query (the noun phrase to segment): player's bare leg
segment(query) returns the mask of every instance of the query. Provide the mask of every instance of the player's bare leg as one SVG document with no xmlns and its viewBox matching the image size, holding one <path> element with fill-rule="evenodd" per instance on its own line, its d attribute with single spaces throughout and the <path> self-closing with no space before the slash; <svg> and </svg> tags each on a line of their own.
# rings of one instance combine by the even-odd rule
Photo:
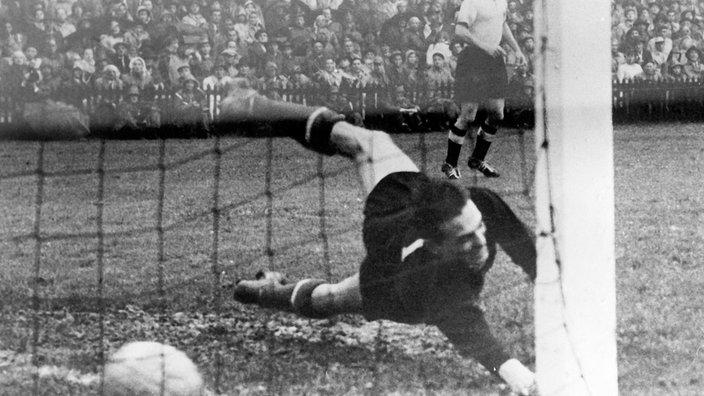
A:
<svg viewBox="0 0 704 396">
<path fill-rule="evenodd" d="M 479 107 L 479 103 L 467 102 L 460 105 L 460 114 L 456 121 L 451 127 L 448 133 L 448 147 L 445 162 L 441 167 L 441 171 L 445 174 L 448 179 L 458 179 L 462 177 L 458 166 L 458 162 L 461 150 L 467 135 L 469 126 L 475 119 Z"/>
</svg>

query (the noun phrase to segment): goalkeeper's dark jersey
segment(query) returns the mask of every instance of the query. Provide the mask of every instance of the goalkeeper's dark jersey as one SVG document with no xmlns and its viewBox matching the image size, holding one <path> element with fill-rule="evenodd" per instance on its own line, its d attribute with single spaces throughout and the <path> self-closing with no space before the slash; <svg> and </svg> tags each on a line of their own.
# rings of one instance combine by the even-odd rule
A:
<svg viewBox="0 0 704 396">
<path fill-rule="evenodd" d="M 484 188 L 472 187 L 468 189 L 469 195 L 481 213 L 486 227 L 486 237 L 489 250 L 489 258 L 480 271 L 473 271 L 461 260 L 453 261 L 441 260 L 422 245 L 423 241 L 411 225 L 413 192 L 429 180 L 425 174 L 414 172 L 399 172 L 388 176 L 378 183 L 367 199 L 364 214 L 363 240 L 368 253 L 360 269 L 360 282 L 365 317 L 370 320 L 387 319 L 405 323 L 430 323 L 435 316 L 444 314 L 461 304 L 476 300 L 483 286 L 485 274 L 493 263 L 499 244 L 509 257 L 525 271 L 531 278 L 535 278 L 535 263 L 536 257 L 533 235 L 496 193 Z"/>
</svg>

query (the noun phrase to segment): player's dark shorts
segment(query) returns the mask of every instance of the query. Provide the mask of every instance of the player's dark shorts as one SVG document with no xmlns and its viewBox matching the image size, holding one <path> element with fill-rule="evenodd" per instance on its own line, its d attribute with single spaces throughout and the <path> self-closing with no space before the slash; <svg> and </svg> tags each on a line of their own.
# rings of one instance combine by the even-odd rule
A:
<svg viewBox="0 0 704 396">
<path fill-rule="evenodd" d="M 468 267 L 459 262 L 440 262 L 428 249 L 418 248 L 401 262 L 401 250 L 417 240 L 410 225 L 413 210 L 411 199 L 413 192 L 429 180 L 426 175 L 415 172 L 399 172 L 388 175 L 377 184 L 368 197 L 364 211 L 363 238 L 368 253 L 360 268 L 360 287 L 365 318 L 369 320 L 385 319 L 408 324 L 432 322 L 438 315 L 460 303 L 477 297 L 483 285 L 483 277 L 467 271 Z"/>
<path fill-rule="evenodd" d="M 502 56 L 493 57 L 484 51 L 468 44 L 459 55 L 456 68 L 455 90 L 455 100 L 460 103 L 467 102 L 480 102 L 487 99 L 501 99 L 506 97 L 508 86 L 508 78 L 505 63 Z"/>
</svg>

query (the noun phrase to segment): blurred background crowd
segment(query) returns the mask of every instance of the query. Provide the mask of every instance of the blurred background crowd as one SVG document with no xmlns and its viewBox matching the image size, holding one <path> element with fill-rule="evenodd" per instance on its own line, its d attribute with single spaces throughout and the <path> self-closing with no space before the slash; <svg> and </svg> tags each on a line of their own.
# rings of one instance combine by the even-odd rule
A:
<svg viewBox="0 0 704 396">
<path fill-rule="evenodd" d="M 626 1 L 612 1 L 612 71 L 614 79 L 621 82 L 635 80 L 682 82 L 700 80 L 704 71 L 701 63 L 701 51 L 704 46 L 704 1 L 688 0 L 677 0 L 641 1 L 630 0 Z"/>
<path fill-rule="evenodd" d="M 121 127 L 159 124 L 164 115 L 163 103 L 147 92 L 169 92 L 168 100 L 173 114 L 183 122 L 203 119 L 204 125 L 217 114 L 215 95 L 235 79 L 273 98 L 290 99 L 290 92 L 315 92 L 304 96 L 307 104 L 325 104 L 347 114 L 351 122 L 373 124 L 375 118 L 385 118 L 401 129 L 417 127 L 422 114 L 438 114 L 438 119 L 451 117 L 457 108 L 451 100 L 457 54 L 462 50 L 462 43 L 453 41 L 454 21 L 461 0 L 0 0 L 0 94 L 5 102 L 29 102 L 61 96 L 67 104 L 86 105 L 85 92 L 114 92 L 102 95 L 98 106 L 112 106 L 112 111 L 103 111 L 106 123 Z M 704 42 L 704 0 L 612 0 L 612 73 L 615 81 L 647 80 L 686 81 L 701 79 L 703 69 L 699 59 Z M 531 0 L 509 0 L 507 16 L 510 28 L 529 60 L 524 66 L 515 64 L 510 48 L 506 46 L 511 89 L 508 108 L 531 107 L 533 91 L 533 13 Z M 358 92 L 373 86 L 375 94 L 362 97 Z"/>
</svg>

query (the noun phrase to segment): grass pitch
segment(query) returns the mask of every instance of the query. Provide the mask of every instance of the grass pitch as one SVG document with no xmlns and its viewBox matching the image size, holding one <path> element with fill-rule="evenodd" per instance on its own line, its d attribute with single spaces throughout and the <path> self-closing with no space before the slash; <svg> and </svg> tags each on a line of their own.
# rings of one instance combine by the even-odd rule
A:
<svg viewBox="0 0 704 396">
<path fill-rule="evenodd" d="M 501 395 L 507 391 L 474 362 L 461 360 L 435 328 L 363 321 L 354 315 L 317 322 L 234 304 L 223 284 L 263 268 L 287 272 L 292 280 L 305 275 L 339 279 L 354 272 L 363 256 L 360 227 L 363 202 L 353 167 L 344 159 L 315 157 L 288 140 L 221 139 L 222 154 L 219 164 L 213 152 L 215 140 L 166 141 L 162 152 L 159 141 L 110 141 L 105 143 L 102 215 L 98 210 L 100 141 L 48 143 L 43 147 L 43 183 L 37 173 L 40 144 L 27 142 L 3 142 L 0 151 L 0 258 L 0 394 L 97 394 L 100 390 L 100 370 L 105 354 L 129 340 L 155 340 L 169 343 L 187 352 L 201 368 L 211 390 L 222 395 L 255 394 L 442 394 Z M 699 125 L 617 126 L 615 134 L 619 386 L 622 395 L 699 395 L 704 385 L 701 332 L 704 327 L 701 265 L 704 230 L 701 213 L 704 136 Z M 533 360 L 532 290 L 519 270 L 502 255 L 490 273 L 483 297 L 492 325 L 511 353 L 530 364 Z M 476 178 L 467 170 L 461 183 L 485 185 L 499 191 L 526 222 L 534 224 L 531 184 L 534 159 L 533 134 L 503 131 L 488 159 L 502 171 L 501 179 Z M 445 156 L 445 133 L 396 136 L 394 140 L 433 176 Z M 43 241 L 39 246 L 31 236 L 35 228 L 37 188 L 42 186 L 39 228 Z M 216 198 L 220 209 L 215 222 L 212 209 Z M 165 172 L 160 172 L 160 152 L 164 155 Z M 97 237 L 101 220 L 103 239 Z"/>
</svg>

